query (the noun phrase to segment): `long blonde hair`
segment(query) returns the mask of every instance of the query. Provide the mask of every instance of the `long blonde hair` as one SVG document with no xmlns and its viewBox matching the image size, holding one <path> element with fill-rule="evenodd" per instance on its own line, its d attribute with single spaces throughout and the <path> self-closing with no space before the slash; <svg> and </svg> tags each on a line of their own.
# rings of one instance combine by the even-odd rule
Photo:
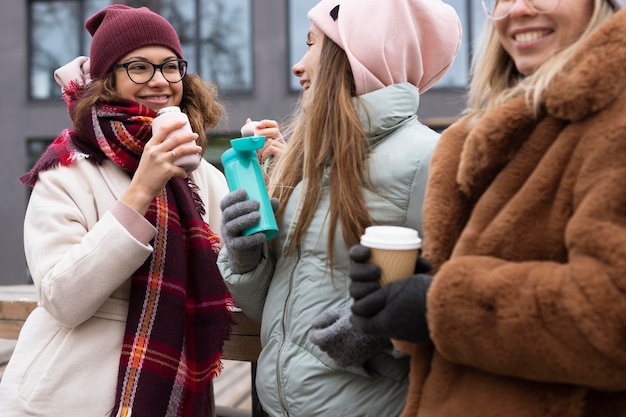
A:
<svg viewBox="0 0 626 417">
<path fill-rule="evenodd" d="M 575 51 L 582 40 L 586 39 L 593 31 L 615 12 L 606 0 L 595 0 L 593 13 L 586 28 L 577 41 L 554 54 L 531 75 L 524 77 L 518 72 L 513 61 L 501 44 L 494 26 L 493 22 L 487 19 L 479 43 L 479 47 L 472 63 L 471 80 L 468 93 L 468 107 L 465 113 L 475 113 L 479 114 L 483 111 L 498 106 L 512 98 L 524 94 L 534 114 L 538 113 L 541 103 L 540 98 L 552 79 L 562 68 Z"/>
<path fill-rule="evenodd" d="M 223 106 L 218 101 L 217 88 L 211 83 L 205 81 L 197 75 L 188 73 L 182 80 L 183 86 L 183 96 L 180 104 L 181 110 L 187 114 L 193 131 L 199 134 L 197 142 L 205 151 L 207 145 L 206 136 L 206 130 L 215 127 L 225 113 Z M 80 115 L 97 102 L 114 100 L 119 98 L 119 94 L 116 92 L 113 73 L 109 72 L 103 79 L 95 80 L 89 85 L 81 96 L 74 112 L 73 122 L 79 132 L 83 129 L 89 129 L 91 126 L 82 126 Z"/>
<path fill-rule="evenodd" d="M 281 156 L 270 178 L 269 187 L 271 196 L 279 199 L 282 204 L 276 216 L 282 217 L 286 203 L 297 184 L 302 183 L 301 197 L 298 203 L 300 213 L 292 227 L 294 234 L 287 246 L 287 251 L 296 251 L 313 218 L 322 194 L 322 183 L 324 175 L 328 173 L 330 179 L 329 188 L 330 205 L 328 216 L 328 237 L 327 246 L 330 262 L 332 266 L 333 244 L 337 222 L 341 225 L 344 240 L 348 248 L 358 242 L 361 234 L 372 221 L 366 208 L 362 188 L 368 181 L 366 158 L 368 150 L 356 102 L 354 79 L 346 53 L 336 44 L 325 36 L 323 42 L 317 74 L 314 78 L 306 108 L 301 103 L 288 130 L 289 142 L 286 150 Z"/>
</svg>

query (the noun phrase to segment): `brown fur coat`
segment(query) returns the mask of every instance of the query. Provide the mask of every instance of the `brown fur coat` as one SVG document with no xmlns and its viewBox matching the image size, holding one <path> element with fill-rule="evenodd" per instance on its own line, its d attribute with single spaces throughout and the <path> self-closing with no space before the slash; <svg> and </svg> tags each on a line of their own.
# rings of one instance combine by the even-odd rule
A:
<svg viewBox="0 0 626 417">
<path fill-rule="evenodd" d="M 536 120 L 520 97 L 484 115 L 478 124 L 470 126 L 466 117 L 444 132 L 433 157 L 424 210 L 424 253 L 437 270 L 428 298 L 428 319 L 434 347 L 403 344 L 401 348 L 412 352 L 411 388 L 403 417 L 626 417 L 626 8 L 611 18 L 592 36 L 553 82 L 544 99 L 544 109 Z"/>
</svg>

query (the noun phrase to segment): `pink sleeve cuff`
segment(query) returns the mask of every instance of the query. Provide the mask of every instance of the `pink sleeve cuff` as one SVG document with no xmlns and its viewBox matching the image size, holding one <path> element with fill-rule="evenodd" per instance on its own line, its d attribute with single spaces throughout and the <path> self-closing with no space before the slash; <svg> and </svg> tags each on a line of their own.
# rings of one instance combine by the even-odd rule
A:
<svg viewBox="0 0 626 417">
<path fill-rule="evenodd" d="M 127 229 L 129 233 L 144 245 L 148 245 L 150 241 L 156 234 L 156 229 L 148 220 L 122 201 L 118 201 L 112 209 L 111 212 L 121 224 L 123 226 Z"/>
</svg>

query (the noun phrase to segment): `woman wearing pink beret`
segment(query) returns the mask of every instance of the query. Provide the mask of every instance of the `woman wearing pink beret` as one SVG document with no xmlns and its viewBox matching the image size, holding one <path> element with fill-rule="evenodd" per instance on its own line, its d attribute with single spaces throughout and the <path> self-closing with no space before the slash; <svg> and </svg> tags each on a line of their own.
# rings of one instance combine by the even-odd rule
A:
<svg viewBox="0 0 626 417">
<path fill-rule="evenodd" d="M 408 357 L 394 349 L 387 337 L 370 337 L 350 324 L 349 263 L 348 250 L 358 239 L 368 225 L 377 224 L 405 226 L 421 230 L 423 197 L 430 157 L 440 135 L 418 121 L 419 98 L 447 72 L 459 49 L 461 37 L 460 21 L 454 9 L 440 0 L 322 0 L 307 13 L 311 23 L 307 38 L 307 52 L 292 69 L 303 88 L 300 106 L 287 133 L 288 143 L 269 175 L 270 195 L 281 202 L 277 214 L 280 233 L 267 244 L 262 234 L 242 236 L 241 231 L 259 220 L 257 202 L 247 199 L 244 190 L 233 191 L 222 200 L 224 249 L 220 253 L 219 266 L 234 298 L 245 314 L 261 322 L 262 350 L 257 365 L 256 384 L 259 401 L 269 417 L 349 416 L 396 417 L 405 405 L 408 382 Z"/>
</svg>

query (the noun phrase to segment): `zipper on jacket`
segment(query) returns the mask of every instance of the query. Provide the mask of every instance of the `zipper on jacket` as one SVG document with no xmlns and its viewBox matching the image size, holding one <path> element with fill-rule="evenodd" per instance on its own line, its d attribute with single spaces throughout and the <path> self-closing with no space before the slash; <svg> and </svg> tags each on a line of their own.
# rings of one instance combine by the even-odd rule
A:
<svg viewBox="0 0 626 417">
<path fill-rule="evenodd" d="M 297 251 L 297 255 L 296 260 L 290 274 L 288 293 L 284 305 L 281 324 L 282 326 L 282 338 L 276 359 L 277 391 L 280 403 L 287 417 L 290 416 L 287 403 L 283 394 L 282 383 L 281 385 L 280 358 L 285 345 L 287 328 L 287 321 L 289 316 L 288 311 L 289 302 L 293 287 L 294 274 L 300 260 L 301 254 L 300 246 L 298 244 Z"/>
</svg>

